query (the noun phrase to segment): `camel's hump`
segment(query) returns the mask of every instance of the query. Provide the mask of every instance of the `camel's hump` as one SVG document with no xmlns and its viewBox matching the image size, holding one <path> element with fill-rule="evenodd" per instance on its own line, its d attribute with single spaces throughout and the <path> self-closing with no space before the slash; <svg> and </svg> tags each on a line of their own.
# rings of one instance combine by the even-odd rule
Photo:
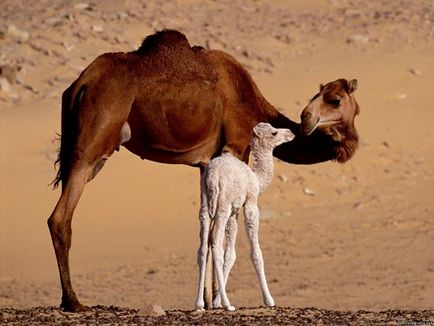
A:
<svg viewBox="0 0 434 326">
<path fill-rule="evenodd" d="M 165 30 L 160 31 L 146 37 L 137 51 L 140 54 L 144 54 L 150 51 L 155 50 L 162 47 L 169 48 L 186 48 L 191 49 L 189 42 L 184 34 L 176 30 L 165 29 Z"/>
</svg>

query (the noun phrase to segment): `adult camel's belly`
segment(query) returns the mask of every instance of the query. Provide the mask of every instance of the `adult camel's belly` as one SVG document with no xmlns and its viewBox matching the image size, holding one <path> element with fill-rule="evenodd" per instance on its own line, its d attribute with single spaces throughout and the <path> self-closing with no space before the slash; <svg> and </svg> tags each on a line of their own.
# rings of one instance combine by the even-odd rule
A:
<svg viewBox="0 0 434 326">
<path fill-rule="evenodd" d="M 158 87 L 150 87 L 146 89 L 138 96 L 133 104 L 128 120 L 131 130 L 131 139 L 123 145 L 129 150 L 142 158 L 164 163 L 195 165 L 207 163 L 218 149 L 220 145 L 223 109 L 222 101 L 218 91 L 212 83 L 202 80 L 196 80 L 191 82 L 183 83 L 174 81 L 164 84 L 158 82 Z"/>
</svg>

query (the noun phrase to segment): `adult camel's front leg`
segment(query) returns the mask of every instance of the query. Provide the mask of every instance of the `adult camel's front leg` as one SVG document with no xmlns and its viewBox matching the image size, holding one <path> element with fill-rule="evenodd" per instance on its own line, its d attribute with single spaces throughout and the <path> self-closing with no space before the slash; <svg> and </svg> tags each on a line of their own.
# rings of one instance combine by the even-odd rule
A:
<svg viewBox="0 0 434 326">
<path fill-rule="evenodd" d="M 78 202 L 91 171 L 90 167 L 85 165 L 72 169 L 63 187 L 61 196 L 53 212 L 48 220 L 48 224 L 56 256 L 59 271 L 62 290 L 62 296 L 61 307 L 66 311 L 75 312 L 89 309 L 80 303 L 72 287 L 69 265 L 69 251 L 71 247 L 71 240 L 72 232 L 71 225 L 73 212 Z"/>
</svg>

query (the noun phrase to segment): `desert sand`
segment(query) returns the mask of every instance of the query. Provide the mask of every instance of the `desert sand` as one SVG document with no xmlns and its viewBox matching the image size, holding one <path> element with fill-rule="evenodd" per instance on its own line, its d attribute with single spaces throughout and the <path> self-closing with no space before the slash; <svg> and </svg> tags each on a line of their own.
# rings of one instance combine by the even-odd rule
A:
<svg viewBox="0 0 434 326">
<path fill-rule="evenodd" d="M 355 0 L 277 1 L 123 1 L 27 1 L 3 0 L 0 5 L 0 301 L 0 307 L 23 309 L 35 306 L 57 306 L 60 302 L 60 289 L 54 253 L 46 222 L 59 196 L 60 189 L 53 191 L 49 185 L 55 175 L 54 163 L 59 145 L 54 139 L 60 131 L 60 95 L 87 65 L 103 52 L 135 50 L 146 35 L 165 28 L 178 29 L 187 35 L 190 43 L 226 51 L 236 58 L 249 70 L 265 97 L 291 119 L 298 121 L 301 110 L 318 90 L 319 85 L 339 78 L 358 79 L 360 85 L 355 95 L 362 111 L 355 121 L 362 141 L 354 159 L 345 164 L 330 162 L 308 166 L 291 165 L 276 161 L 275 180 L 260 199 L 261 217 L 260 238 L 270 290 L 278 306 L 295 308 L 312 307 L 336 310 L 434 309 L 434 128 L 430 125 L 434 120 L 433 94 L 434 84 L 434 12 L 432 1 L 359 1 Z M 74 215 L 71 257 L 72 278 L 77 294 L 84 304 L 139 308 L 146 304 L 158 304 L 166 310 L 193 309 L 197 284 L 196 252 L 199 244 L 198 233 L 199 171 L 191 167 L 160 164 L 142 160 L 124 149 L 112 156 L 96 179 L 87 185 Z M 238 258 L 228 282 L 228 294 L 234 306 L 261 306 L 261 295 L 244 233 L 241 228 L 237 246 Z"/>
</svg>

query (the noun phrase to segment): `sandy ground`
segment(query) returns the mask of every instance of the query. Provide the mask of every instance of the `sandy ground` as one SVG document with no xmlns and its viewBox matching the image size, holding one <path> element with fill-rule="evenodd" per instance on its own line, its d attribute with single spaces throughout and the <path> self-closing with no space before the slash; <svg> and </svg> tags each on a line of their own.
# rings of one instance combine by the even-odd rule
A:
<svg viewBox="0 0 434 326">
<path fill-rule="evenodd" d="M 5 0 L 0 3 L 0 231 L 0 306 L 16 308 L 59 305 L 60 297 L 57 268 L 46 221 L 60 194 L 47 186 L 55 175 L 53 165 L 58 144 L 52 141 L 60 130 L 60 100 L 62 92 L 95 57 L 104 52 L 134 50 L 146 35 L 163 28 L 177 28 L 187 35 L 191 43 L 227 51 L 246 66 L 267 99 L 295 121 L 309 98 L 317 92 L 319 84 L 343 77 L 360 81 L 356 96 L 362 111 L 356 122 L 361 138 L 360 149 L 351 161 L 343 165 L 331 162 L 309 166 L 298 166 L 277 162 L 274 182 L 261 199 L 261 240 L 270 288 L 278 306 L 311 307 L 338 310 L 434 309 L 434 201 L 434 130 L 431 125 L 434 120 L 432 93 L 434 85 L 434 10 L 431 1 L 354 1 L 350 0 L 284 1 L 168 1 L 80 2 L 40 0 L 36 2 Z M 71 260 L 73 283 L 83 303 L 138 308 L 147 303 L 158 304 L 165 309 L 191 309 L 195 300 L 197 272 L 199 172 L 192 168 L 143 161 L 123 149 L 110 159 L 98 177 L 88 185 L 74 215 Z M 228 283 L 228 295 L 235 306 L 257 306 L 262 304 L 260 291 L 248 255 L 248 245 L 241 231 L 237 245 L 238 258 Z"/>
</svg>

